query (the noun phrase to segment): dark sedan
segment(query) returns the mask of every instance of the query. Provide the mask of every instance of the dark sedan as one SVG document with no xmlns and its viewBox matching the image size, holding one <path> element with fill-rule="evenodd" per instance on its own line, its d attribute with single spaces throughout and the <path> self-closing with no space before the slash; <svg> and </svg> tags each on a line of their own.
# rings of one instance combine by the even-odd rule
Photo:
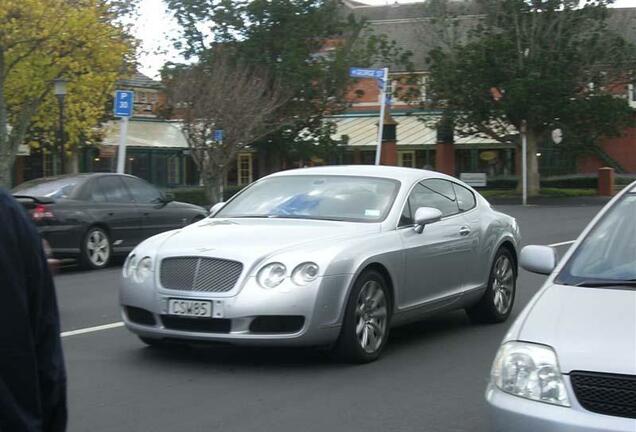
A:
<svg viewBox="0 0 636 432">
<path fill-rule="evenodd" d="M 77 258 L 83 266 L 96 269 L 107 266 L 113 255 L 130 252 L 136 245 L 145 239 L 161 232 L 186 226 L 207 216 L 207 211 L 199 206 L 174 201 L 170 194 L 165 194 L 143 180 L 132 175 L 104 174 L 82 174 L 39 179 L 26 182 L 13 189 L 13 196 L 24 205 L 43 237 L 49 243 L 54 258 Z"/>
</svg>

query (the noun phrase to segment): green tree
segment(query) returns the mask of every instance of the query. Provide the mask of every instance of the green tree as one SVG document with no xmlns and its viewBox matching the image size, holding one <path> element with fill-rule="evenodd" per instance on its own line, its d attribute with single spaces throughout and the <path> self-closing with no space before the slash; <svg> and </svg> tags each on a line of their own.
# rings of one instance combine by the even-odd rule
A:
<svg viewBox="0 0 636 432">
<path fill-rule="evenodd" d="M 348 76 L 349 66 L 367 66 L 373 64 L 409 64 L 409 55 L 384 36 L 369 33 L 364 22 L 347 15 L 339 0 L 241 0 L 237 1 L 217 0 L 167 0 L 168 5 L 183 29 L 183 38 L 176 43 L 186 55 L 205 61 L 218 45 L 231 46 L 246 65 L 263 70 L 283 83 L 293 96 L 279 109 L 278 118 L 285 119 L 280 128 L 258 142 L 259 158 L 270 159 L 272 171 L 279 168 L 280 156 L 307 154 L 313 146 L 318 154 L 334 146 L 323 124 L 323 116 L 340 112 L 349 106 L 347 94 L 351 81 Z M 307 139 L 308 135 L 314 135 L 316 139 Z"/>
<path fill-rule="evenodd" d="M 104 102 L 127 61 L 131 61 L 133 44 L 123 25 L 118 22 L 122 5 L 118 1 L 95 0 L 4 0 L 0 5 L 0 186 L 10 187 L 10 175 L 19 145 L 23 144 L 30 130 L 35 130 L 50 135 L 49 131 L 54 130 L 57 117 L 57 108 L 52 90 L 52 82 L 55 78 L 63 76 L 70 80 L 67 98 L 67 128 L 70 144 L 78 143 L 80 135 L 89 133 L 103 116 Z"/>
<path fill-rule="evenodd" d="M 469 31 L 463 41 L 450 47 L 438 47 L 430 52 L 429 91 L 437 103 L 451 113 L 459 134 L 479 134 L 504 142 L 519 142 L 519 133 L 525 123 L 527 131 L 528 184 L 530 196 L 539 193 L 539 173 L 537 151 L 540 141 L 547 140 L 552 129 L 559 127 L 565 130 L 566 143 L 575 147 L 594 146 L 600 137 L 618 135 L 632 120 L 632 111 L 624 99 L 612 96 L 612 89 L 628 81 L 633 53 L 632 47 L 607 28 L 607 1 L 539 0 L 484 0 L 478 3 L 483 14 Z"/>
</svg>

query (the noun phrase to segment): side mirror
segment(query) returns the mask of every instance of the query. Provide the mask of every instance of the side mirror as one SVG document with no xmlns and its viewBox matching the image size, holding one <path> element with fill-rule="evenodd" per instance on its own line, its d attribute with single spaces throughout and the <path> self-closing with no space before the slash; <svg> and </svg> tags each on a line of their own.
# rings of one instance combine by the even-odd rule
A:
<svg viewBox="0 0 636 432">
<path fill-rule="evenodd" d="M 165 203 L 173 202 L 175 199 L 175 197 L 173 193 L 169 192 L 165 192 L 162 197 L 162 201 Z"/>
<path fill-rule="evenodd" d="M 225 202 L 218 202 L 211 207 L 209 212 L 210 216 L 214 216 L 225 204 Z"/>
<path fill-rule="evenodd" d="M 416 210 L 415 215 L 415 226 L 414 230 L 418 233 L 422 233 L 425 226 L 439 221 L 442 219 L 442 215 L 441 211 L 435 208 L 427 207 L 421 207 Z"/>
<path fill-rule="evenodd" d="M 545 275 L 549 275 L 556 268 L 557 262 L 557 255 L 556 250 L 551 247 L 547 246 L 530 245 L 523 248 L 520 254 L 520 263 L 521 267 L 531 272 Z"/>
</svg>

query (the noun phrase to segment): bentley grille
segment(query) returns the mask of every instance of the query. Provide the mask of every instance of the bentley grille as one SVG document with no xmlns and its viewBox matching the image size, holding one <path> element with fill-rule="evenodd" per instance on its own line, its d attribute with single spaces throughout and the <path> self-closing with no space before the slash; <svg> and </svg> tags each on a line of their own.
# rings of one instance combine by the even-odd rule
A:
<svg viewBox="0 0 636 432">
<path fill-rule="evenodd" d="M 161 263 L 160 276 L 161 285 L 165 288 L 173 290 L 187 291 L 224 292 L 230 291 L 236 284 L 242 271 L 243 266 L 240 262 L 215 258 L 197 257 L 175 257 L 163 259 Z"/>
</svg>

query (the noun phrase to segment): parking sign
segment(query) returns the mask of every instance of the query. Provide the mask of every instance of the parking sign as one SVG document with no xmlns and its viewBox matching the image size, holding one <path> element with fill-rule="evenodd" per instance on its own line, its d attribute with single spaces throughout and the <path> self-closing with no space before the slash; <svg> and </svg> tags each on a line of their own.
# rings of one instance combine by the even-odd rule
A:
<svg viewBox="0 0 636 432">
<path fill-rule="evenodd" d="M 114 109 L 114 115 L 118 117 L 131 117 L 133 113 L 134 99 L 134 91 L 129 91 L 117 90 L 115 94 Z"/>
</svg>

